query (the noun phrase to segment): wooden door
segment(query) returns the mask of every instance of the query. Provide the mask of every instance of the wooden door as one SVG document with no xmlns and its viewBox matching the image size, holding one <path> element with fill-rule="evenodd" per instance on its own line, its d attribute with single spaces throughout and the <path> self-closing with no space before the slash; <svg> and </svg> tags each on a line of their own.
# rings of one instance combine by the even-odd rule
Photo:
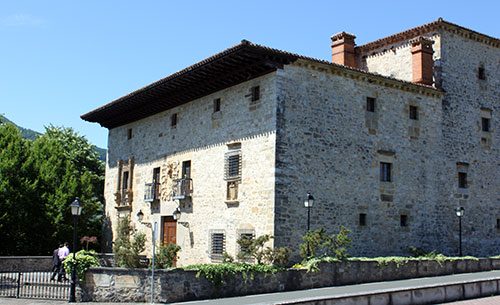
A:
<svg viewBox="0 0 500 305">
<path fill-rule="evenodd" d="M 161 240 L 163 245 L 172 244 L 176 244 L 176 227 L 177 223 L 176 220 L 174 220 L 172 216 L 166 216 L 168 217 L 163 217 L 163 221 L 162 240 Z M 176 264 L 176 260 L 174 260 L 173 265 L 175 268 Z"/>
</svg>

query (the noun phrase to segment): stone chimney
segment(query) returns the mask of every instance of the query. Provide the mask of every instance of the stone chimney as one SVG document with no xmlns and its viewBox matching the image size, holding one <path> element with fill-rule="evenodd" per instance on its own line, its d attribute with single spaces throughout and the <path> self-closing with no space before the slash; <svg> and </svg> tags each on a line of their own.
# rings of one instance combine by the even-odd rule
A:
<svg viewBox="0 0 500 305">
<path fill-rule="evenodd" d="M 432 47 L 433 41 L 423 37 L 419 37 L 412 41 L 411 40 L 412 46 L 412 75 L 413 73 L 412 82 L 428 85 L 433 85 L 433 68 L 434 64 L 433 59 L 433 49 Z"/>
<path fill-rule="evenodd" d="M 356 62 L 354 49 L 355 43 L 355 36 L 351 34 L 345 32 L 341 32 L 336 34 L 331 37 L 332 43 L 331 48 L 332 46 L 332 62 L 334 63 L 343 65 L 355 68 L 357 67 Z"/>
</svg>

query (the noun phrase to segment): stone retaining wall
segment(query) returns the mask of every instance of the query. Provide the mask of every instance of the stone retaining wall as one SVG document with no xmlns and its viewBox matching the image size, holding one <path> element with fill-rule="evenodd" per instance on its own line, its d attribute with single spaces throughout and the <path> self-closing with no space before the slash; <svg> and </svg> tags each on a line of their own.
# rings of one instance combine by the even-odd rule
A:
<svg viewBox="0 0 500 305">
<path fill-rule="evenodd" d="M 0 256 L 0 272 L 30 272 L 34 271 L 39 272 L 52 270 L 52 256 Z M 114 266 L 114 258 L 113 254 L 104 253 L 106 254 L 99 254 L 98 256 L 101 266 L 108 267 Z"/>
<path fill-rule="evenodd" d="M 440 263 L 433 261 L 409 261 L 405 263 L 389 263 L 385 265 L 380 265 L 376 262 L 364 261 L 355 261 L 327 264 L 322 264 L 318 272 L 308 272 L 302 269 L 291 269 L 273 274 L 257 274 L 246 278 L 240 275 L 229 278 L 222 287 L 218 287 L 202 277 L 196 278 L 196 271 L 186 271 L 181 269 L 167 270 L 160 270 L 155 273 L 155 302 L 167 303 L 221 297 L 225 297 L 307 289 L 352 284 L 434 276 L 495 270 L 500 270 L 500 259 L 489 259 L 469 260 L 465 259 Z M 85 282 L 81 283 L 82 293 L 82 301 L 107 302 L 144 302 L 150 300 L 151 286 L 150 287 L 151 271 L 146 269 L 102 268 L 92 268 L 87 272 Z"/>
</svg>

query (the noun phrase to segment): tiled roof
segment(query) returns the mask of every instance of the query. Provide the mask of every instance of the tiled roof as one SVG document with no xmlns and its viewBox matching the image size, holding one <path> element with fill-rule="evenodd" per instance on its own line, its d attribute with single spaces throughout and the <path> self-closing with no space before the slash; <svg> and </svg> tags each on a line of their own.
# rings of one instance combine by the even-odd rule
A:
<svg viewBox="0 0 500 305">
<path fill-rule="evenodd" d="M 431 94 L 440 94 L 440 91 L 430 86 L 408 82 L 336 64 L 323 60 L 300 55 L 256 44 L 243 39 L 241 43 L 214 55 L 202 61 L 133 92 L 81 116 L 85 121 L 96 122 L 107 128 L 114 128 L 152 115 L 172 108 L 226 88 L 269 73 L 288 64 L 298 61 L 318 64 L 333 70 L 337 70 L 337 74 L 397 88 L 404 86 L 406 90 L 417 92 L 431 92 Z"/>
<path fill-rule="evenodd" d="M 402 41 L 410 39 L 439 29 L 443 29 L 477 41 L 479 41 L 495 47 L 500 47 L 500 39 L 486 35 L 447 21 L 441 18 L 437 20 L 402 32 L 386 37 L 382 38 L 366 44 L 355 47 L 359 52 L 363 53 Z"/>
</svg>

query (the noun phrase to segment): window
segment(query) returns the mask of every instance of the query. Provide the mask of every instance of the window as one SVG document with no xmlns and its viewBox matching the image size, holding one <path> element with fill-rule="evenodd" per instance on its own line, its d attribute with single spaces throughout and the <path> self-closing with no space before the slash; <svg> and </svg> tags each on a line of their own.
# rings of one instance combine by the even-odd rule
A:
<svg viewBox="0 0 500 305">
<path fill-rule="evenodd" d="M 393 164 L 385 162 L 380 162 L 380 181 L 385 182 L 391 182 L 391 165 Z"/>
<path fill-rule="evenodd" d="M 248 232 L 246 233 L 240 233 L 239 238 L 238 244 L 239 246 L 239 252 L 245 254 L 249 254 L 249 248 L 252 241 L 255 237 L 255 234 L 252 232 Z"/>
<path fill-rule="evenodd" d="M 252 102 L 257 101 L 260 99 L 260 86 L 255 86 L 251 88 L 251 100 Z"/>
<path fill-rule="evenodd" d="M 480 80 L 484 80 L 486 79 L 486 75 L 484 66 L 482 64 L 480 67 L 479 65 L 478 72 L 478 77 Z"/>
<path fill-rule="evenodd" d="M 225 233 L 223 232 L 212 232 L 211 235 L 210 250 L 211 258 L 214 259 L 222 259 L 223 255 L 225 251 Z"/>
<path fill-rule="evenodd" d="M 366 111 L 371 112 L 375 112 L 375 103 L 376 99 L 372 97 L 367 97 L 366 100 Z"/>
<path fill-rule="evenodd" d="M 459 172 L 458 175 L 458 187 L 461 188 L 466 188 L 468 187 L 467 182 L 467 173 L 463 172 Z"/>
<path fill-rule="evenodd" d="M 219 98 L 215 99 L 214 98 L 213 105 L 213 112 L 215 113 L 220 111 L 221 107 L 221 99 Z"/>
<path fill-rule="evenodd" d="M 408 225 L 408 216 L 403 214 L 404 215 L 400 215 L 400 226 L 403 227 L 407 227 Z"/>
<path fill-rule="evenodd" d="M 127 138 L 129 141 L 132 137 L 132 130 L 130 127 L 127 131 Z"/>
<path fill-rule="evenodd" d="M 225 154 L 225 179 L 228 180 L 237 180 L 241 179 L 241 151 L 239 150 L 234 150 L 236 151 L 231 151 Z"/>
<path fill-rule="evenodd" d="M 418 107 L 410 105 L 409 108 L 409 118 L 412 120 L 418 120 Z"/>
<path fill-rule="evenodd" d="M 160 183 L 160 167 L 158 167 L 153 169 L 153 183 Z"/>
<path fill-rule="evenodd" d="M 496 221 L 496 229 L 499 230 L 500 230 L 500 218 L 497 218 Z"/>
<path fill-rule="evenodd" d="M 366 222 L 367 214 L 363 213 L 360 213 L 359 216 L 359 226 L 366 226 Z"/>
<path fill-rule="evenodd" d="M 175 113 L 171 115 L 171 127 L 176 127 L 178 121 L 178 117 L 177 113 Z"/>
<path fill-rule="evenodd" d="M 490 132 L 491 120 L 492 119 L 488 118 L 482 117 L 481 120 L 481 124 L 482 128 L 481 126 L 483 132 Z"/>
<path fill-rule="evenodd" d="M 189 160 L 187 161 L 183 161 L 182 164 L 182 178 L 185 179 L 190 179 L 191 177 L 191 161 Z"/>
<path fill-rule="evenodd" d="M 124 171 L 122 177 L 122 190 L 126 190 L 128 189 L 129 181 L 129 173 L 128 171 Z"/>
</svg>

